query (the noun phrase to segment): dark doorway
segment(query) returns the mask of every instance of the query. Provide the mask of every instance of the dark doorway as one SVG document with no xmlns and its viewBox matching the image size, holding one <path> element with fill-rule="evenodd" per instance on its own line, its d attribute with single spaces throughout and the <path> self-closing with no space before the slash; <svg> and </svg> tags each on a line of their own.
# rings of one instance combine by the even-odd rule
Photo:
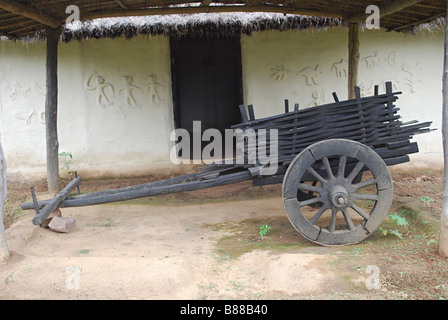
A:
<svg viewBox="0 0 448 320">
<path fill-rule="evenodd" d="M 183 128 L 192 133 L 193 121 L 201 121 L 201 131 L 211 128 L 217 129 L 222 132 L 233 125 L 242 122 L 238 106 L 243 102 L 242 85 L 241 56 L 240 37 L 221 39 L 200 39 L 187 37 L 180 39 L 171 39 L 173 89 L 174 101 L 174 115 L 176 128 Z"/>
</svg>

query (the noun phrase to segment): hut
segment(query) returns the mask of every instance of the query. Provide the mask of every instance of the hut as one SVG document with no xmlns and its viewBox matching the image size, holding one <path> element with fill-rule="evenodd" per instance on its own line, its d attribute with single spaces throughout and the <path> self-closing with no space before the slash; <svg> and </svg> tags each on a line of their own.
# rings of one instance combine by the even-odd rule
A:
<svg viewBox="0 0 448 320">
<path fill-rule="evenodd" d="M 171 163 L 169 155 L 174 143 L 169 136 L 176 127 L 192 131 L 192 121 L 201 120 L 203 130 L 210 128 L 225 129 L 240 121 L 238 104 L 253 104 L 258 118 L 282 112 L 285 98 L 305 109 L 332 101 L 332 92 L 337 92 L 340 97 L 353 97 L 352 89 L 356 84 L 366 96 L 372 93 L 375 85 L 383 86 L 386 81 L 394 82 L 394 90 L 403 92 L 398 103 L 404 120 L 433 121 L 436 128 L 441 126 L 442 86 L 444 31 L 446 3 L 442 0 L 348 1 L 331 0 L 321 1 L 204 1 L 72 1 L 69 8 L 66 1 L 24 1 L 0 0 L 0 33 L 2 37 L 0 67 L 1 136 L 10 175 L 14 178 L 43 176 L 56 172 L 66 159 L 58 160 L 58 154 L 65 153 L 74 156 L 67 164 L 85 176 L 108 176 L 145 174 L 165 170 L 171 172 L 185 169 Z M 443 167 L 442 138 L 438 131 L 418 137 L 421 152 L 414 156 L 411 163 Z M 371 17 L 379 21 L 380 29 L 370 27 L 367 21 Z M 373 4 L 379 11 L 366 11 Z"/>
</svg>

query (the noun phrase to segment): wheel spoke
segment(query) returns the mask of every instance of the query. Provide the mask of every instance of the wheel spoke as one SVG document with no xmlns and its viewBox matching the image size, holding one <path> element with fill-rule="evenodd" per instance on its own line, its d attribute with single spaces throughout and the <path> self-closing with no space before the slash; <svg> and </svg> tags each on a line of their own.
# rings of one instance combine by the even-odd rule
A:
<svg viewBox="0 0 448 320">
<path fill-rule="evenodd" d="M 364 167 L 364 163 L 360 162 L 358 162 L 354 168 L 352 170 L 347 178 L 347 180 L 351 183 L 353 180 L 357 175 L 363 168 Z"/>
<path fill-rule="evenodd" d="M 336 217 L 339 210 L 338 210 L 334 208 L 332 208 L 332 215 L 330 224 L 329 229 L 330 232 L 334 232 L 335 231 Z"/>
<path fill-rule="evenodd" d="M 322 158 L 324 159 L 322 160 L 326 170 L 329 179 L 334 179 L 334 175 L 331 168 L 329 161 L 327 157 L 324 157 L 326 158 Z"/>
<path fill-rule="evenodd" d="M 325 179 L 319 174 L 311 167 L 310 167 L 306 170 L 317 179 L 323 184 L 327 182 L 329 182 Z"/>
<path fill-rule="evenodd" d="M 349 229 L 350 230 L 354 230 L 355 228 L 355 227 L 352 220 L 351 219 L 348 212 L 346 208 L 342 208 L 341 211 L 343 212 L 344 218 L 346 222 Z"/>
<path fill-rule="evenodd" d="M 365 219 L 368 220 L 370 216 L 369 213 L 368 213 L 356 205 L 357 204 L 352 203 L 351 205 L 351 209 L 352 208 L 361 216 Z"/>
<path fill-rule="evenodd" d="M 297 231 L 310 241 L 323 245 L 345 245 L 357 243 L 371 235 L 379 226 L 391 207 L 393 199 L 392 189 L 393 183 L 386 164 L 382 158 L 373 149 L 366 145 L 358 142 L 345 139 L 330 139 L 311 144 L 293 159 L 285 174 L 282 188 L 283 200 L 286 213 L 289 219 Z"/>
<path fill-rule="evenodd" d="M 315 192 L 321 194 L 323 189 L 323 188 L 310 185 L 302 183 L 299 183 L 298 186 L 298 190 L 304 191 L 308 191 Z"/>
<path fill-rule="evenodd" d="M 338 170 L 338 174 L 337 172 L 338 177 L 344 177 L 345 173 L 345 169 L 347 157 L 345 156 L 341 156 L 339 163 Z"/>
<path fill-rule="evenodd" d="M 328 208 L 329 210 L 329 206 L 326 204 L 320 208 L 319 211 L 308 221 L 314 226 L 317 221 Z"/>
<path fill-rule="evenodd" d="M 361 188 L 373 185 L 377 183 L 376 179 L 374 178 L 370 178 L 370 179 L 363 181 L 359 183 L 353 185 L 353 186 L 355 189 L 355 191 Z"/>
<path fill-rule="evenodd" d="M 307 200 L 299 202 L 299 207 L 303 207 L 311 205 L 322 201 L 321 197 L 317 197 Z"/>
<path fill-rule="evenodd" d="M 356 200 L 371 200 L 378 201 L 378 194 L 361 194 L 355 193 L 351 196 Z"/>
</svg>

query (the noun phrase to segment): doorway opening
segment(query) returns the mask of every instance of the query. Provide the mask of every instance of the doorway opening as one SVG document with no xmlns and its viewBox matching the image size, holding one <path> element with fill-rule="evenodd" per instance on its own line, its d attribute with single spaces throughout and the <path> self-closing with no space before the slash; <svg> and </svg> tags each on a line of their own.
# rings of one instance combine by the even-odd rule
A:
<svg viewBox="0 0 448 320">
<path fill-rule="evenodd" d="M 243 102 L 241 53 L 240 37 L 223 38 L 206 38 L 184 37 L 180 39 L 171 38 L 171 54 L 175 128 L 181 128 L 187 130 L 192 138 L 193 134 L 193 121 L 201 121 L 201 136 L 204 131 L 211 128 L 219 130 L 224 138 L 225 129 L 230 129 L 234 125 L 241 122 L 239 107 Z M 202 148 L 209 143 L 203 142 Z"/>
</svg>

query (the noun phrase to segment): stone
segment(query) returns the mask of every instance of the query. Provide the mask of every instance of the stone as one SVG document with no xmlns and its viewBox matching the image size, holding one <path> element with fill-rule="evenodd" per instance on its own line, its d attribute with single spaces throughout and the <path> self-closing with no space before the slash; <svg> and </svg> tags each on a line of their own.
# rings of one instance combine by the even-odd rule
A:
<svg viewBox="0 0 448 320">
<path fill-rule="evenodd" d="M 64 217 L 66 218 L 56 216 L 54 217 L 53 217 L 48 226 L 52 231 L 63 233 L 68 233 L 72 231 L 76 228 L 76 219 L 69 217 Z"/>
<path fill-rule="evenodd" d="M 52 219 L 57 216 L 59 217 L 63 217 L 62 216 L 61 212 L 59 208 L 57 208 L 57 209 L 50 213 L 48 217 L 42 222 L 41 226 L 44 227 L 48 227 L 49 224 Z"/>
</svg>

